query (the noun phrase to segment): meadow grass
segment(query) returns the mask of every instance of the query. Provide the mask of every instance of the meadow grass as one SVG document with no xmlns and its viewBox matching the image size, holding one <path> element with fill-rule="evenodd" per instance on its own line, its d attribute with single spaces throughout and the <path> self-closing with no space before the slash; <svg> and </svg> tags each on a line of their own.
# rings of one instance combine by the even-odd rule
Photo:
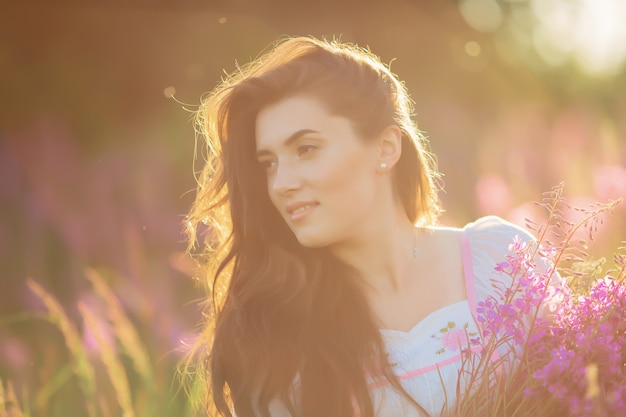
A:
<svg viewBox="0 0 626 417">
<path fill-rule="evenodd" d="M 78 379 L 79 386 L 85 399 L 96 399 L 96 379 L 94 367 L 89 359 L 80 334 L 75 325 L 68 317 L 64 309 L 55 297 L 34 280 L 30 279 L 27 282 L 28 287 L 36 294 L 46 307 L 48 314 L 48 319 L 60 330 L 62 334 L 70 354 L 70 364 L 74 374 Z M 86 401 L 85 404 L 88 417 L 98 417 L 93 401 Z"/>
<path fill-rule="evenodd" d="M 0 417 L 168 417 L 188 417 L 196 415 L 191 399 L 193 392 L 183 392 L 178 387 L 176 365 L 157 371 L 146 345 L 141 339 L 137 327 L 125 312 L 119 299 L 98 270 L 92 268 L 85 270 L 85 276 L 92 286 L 92 292 L 97 298 L 95 307 L 84 301 L 77 302 L 76 307 L 82 318 L 80 323 L 73 322 L 66 310 L 54 295 L 35 280 L 29 279 L 27 283 L 28 287 L 45 308 L 44 318 L 61 334 L 67 353 L 67 362 L 60 365 L 51 377 L 37 383 L 24 384 L 17 393 L 12 381 L 0 378 Z M 35 320 L 40 316 L 34 312 L 30 320 Z M 34 390 L 32 397 L 28 395 L 30 390 Z"/>
<path fill-rule="evenodd" d="M 0 381 L 0 417 L 21 417 L 24 415 L 16 397 L 14 387 L 13 389 L 13 384 L 9 381 L 6 382 L 6 391 L 2 381 Z"/>
</svg>

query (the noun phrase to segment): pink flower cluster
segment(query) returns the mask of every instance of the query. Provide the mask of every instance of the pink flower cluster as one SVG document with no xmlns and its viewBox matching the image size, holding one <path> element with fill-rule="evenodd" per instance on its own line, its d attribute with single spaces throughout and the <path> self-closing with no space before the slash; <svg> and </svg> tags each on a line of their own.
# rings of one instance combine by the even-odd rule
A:
<svg viewBox="0 0 626 417">
<path fill-rule="evenodd" d="M 550 267 L 541 268 L 536 265 L 548 265 L 553 251 L 540 251 L 516 237 L 505 260 L 496 266 L 496 271 L 512 278 L 512 285 L 495 284 L 498 296 L 479 302 L 477 319 L 482 327 L 484 336 L 496 341 L 496 345 L 508 347 L 515 357 L 515 362 L 528 375 L 523 394 L 540 401 L 549 399 L 558 408 L 558 414 L 575 417 L 626 416 L 626 282 L 609 277 L 595 281 L 588 292 L 576 294 L 555 275 Z"/>
<path fill-rule="evenodd" d="M 560 291 L 559 287 L 549 285 L 553 272 L 552 268 L 545 268 L 541 270 L 537 268 L 532 246 L 517 236 L 509 247 L 509 253 L 504 261 L 496 265 L 495 270 L 500 274 L 505 274 L 512 279 L 511 283 L 506 283 L 501 280 L 493 280 L 493 285 L 498 296 L 488 298 L 478 303 L 477 310 L 477 319 L 481 326 L 484 337 L 493 337 L 501 343 L 524 345 L 531 327 L 545 327 L 546 321 L 537 315 L 546 299 L 555 299 L 556 293 Z M 545 258 L 546 254 L 542 251 L 540 257 Z"/>
<path fill-rule="evenodd" d="M 610 277 L 606 277 L 595 281 L 588 294 L 567 297 L 556 311 L 554 325 L 544 330 L 539 337 L 531 337 L 531 342 L 528 347 L 528 357 L 534 358 L 534 377 L 539 387 L 528 394 L 540 395 L 542 389 L 560 400 L 570 416 L 626 416 L 626 285 Z"/>
</svg>

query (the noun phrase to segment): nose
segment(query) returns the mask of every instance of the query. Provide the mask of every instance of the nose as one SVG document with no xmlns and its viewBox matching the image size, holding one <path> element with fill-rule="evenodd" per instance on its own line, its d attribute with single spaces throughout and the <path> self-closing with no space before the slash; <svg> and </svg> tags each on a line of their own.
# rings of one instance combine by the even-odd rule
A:
<svg viewBox="0 0 626 417">
<path fill-rule="evenodd" d="M 271 179 L 271 187 L 273 192 L 281 196 L 288 196 L 301 187 L 300 177 L 296 169 L 286 161 L 278 164 Z"/>
</svg>

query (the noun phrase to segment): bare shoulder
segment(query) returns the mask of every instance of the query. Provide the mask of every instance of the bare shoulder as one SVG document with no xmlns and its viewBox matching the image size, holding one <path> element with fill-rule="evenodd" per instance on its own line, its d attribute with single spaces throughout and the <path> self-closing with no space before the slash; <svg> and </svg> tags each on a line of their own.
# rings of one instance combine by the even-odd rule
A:
<svg viewBox="0 0 626 417">
<path fill-rule="evenodd" d="M 457 247 L 460 237 L 464 230 L 464 228 L 435 225 L 437 226 L 431 226 L 420 229 L 420 233 L 423 237 L 433 249 L 442 250 L 446 252 Z"/>
</svg>

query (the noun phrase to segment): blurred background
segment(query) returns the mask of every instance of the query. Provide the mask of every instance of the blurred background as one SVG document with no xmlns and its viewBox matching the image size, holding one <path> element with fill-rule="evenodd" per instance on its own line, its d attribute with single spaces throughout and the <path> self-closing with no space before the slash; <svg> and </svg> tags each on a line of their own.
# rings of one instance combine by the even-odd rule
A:
<svg viewBox="0 0 626 417">
<path fill-rule="evenodd" d="M 626 196 L 626 5 L 622 0 L 365 0 L 213 0 L 3 1 L 0 7 L 0 375 L 0 399 L 31 416 L 190 416 L 189 402 L 178 389 L 175 367 L 184 341 L 190 339 L 202 318 L 196 301 L 203 295 L 195 285 L 181 225 L 193 198 L 194 129 L 190 118 L 200 99 L 227 72 L 257 56 L 279 37 L 292 34 L 335 38 L 369 47 L 404 80 L 413 98 L 419 127 L 427 134 L 445 177 L 442 197 L 446 212 L 440 223 L 458 227 L 484 214 L 496 214 L 524 226 L 524 218 L 542 218 L 534 202 L 553 186 L 564 180 L 567 200 L 581 207 Z M 595 257 L 609 257 L 626 235 L 626 211 L 623 203 L 599 228 L 589 250 Z M 94 289 L 102 282 L 115 297 Z M 65 315 L 50 312 L 55 299 Z M 126 376 L 116 373 L 111 351 Z M 150 372 L 139 366 L 142 358 L 149 362 Z M 33 290 L 39 284 L 46 295 Z"/>
</svg>

